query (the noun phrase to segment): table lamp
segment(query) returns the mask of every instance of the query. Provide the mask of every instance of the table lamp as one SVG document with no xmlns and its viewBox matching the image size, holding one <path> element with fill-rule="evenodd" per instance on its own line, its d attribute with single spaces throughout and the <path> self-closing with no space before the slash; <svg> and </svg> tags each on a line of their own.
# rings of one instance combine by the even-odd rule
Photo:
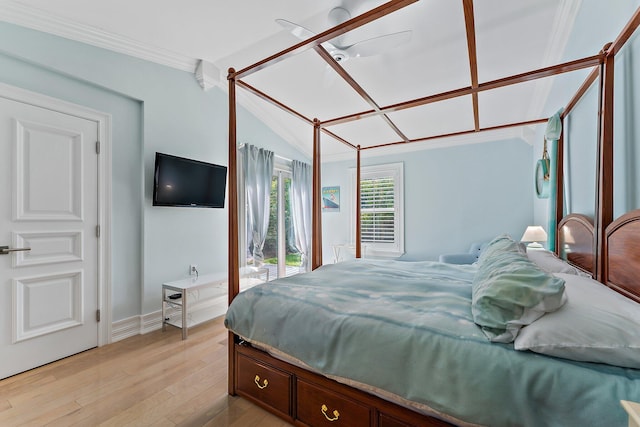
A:
<svg viewBox="0 0 640 427">
<path fill-rule="evenodd" d="M 527 246 L 527 248 L 536 249 L 543 249 L 541 242 L 546 242 L 547 238 L 547 234 L 544 229 L 540 226 L 528 226 L 523 235 L 521 239 L 522 242 L 530 242 Z"/>
</svg>

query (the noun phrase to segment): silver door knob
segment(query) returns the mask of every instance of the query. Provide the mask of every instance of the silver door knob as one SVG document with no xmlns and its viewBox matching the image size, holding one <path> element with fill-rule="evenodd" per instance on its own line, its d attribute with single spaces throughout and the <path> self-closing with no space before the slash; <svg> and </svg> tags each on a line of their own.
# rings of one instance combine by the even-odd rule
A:
<svg viewBox="0 0 640 427">
<path fill-rule="evenodd" d="M 6 255 L 12 252 L 26 251 L 30 251 L 32 249 L 30 248 L 9 248 L 9 246 L 0 246 L 0 255 Z"/>
</svg>

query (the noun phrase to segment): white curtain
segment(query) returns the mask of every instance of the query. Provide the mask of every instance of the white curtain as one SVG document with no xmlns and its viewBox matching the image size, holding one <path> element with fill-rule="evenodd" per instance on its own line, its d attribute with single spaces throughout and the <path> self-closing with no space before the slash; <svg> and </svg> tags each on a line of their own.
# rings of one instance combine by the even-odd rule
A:
<svg viewBox="0 0 640 427">
<path fill-rule="evenodd" d="M 311 189 L 312 179 L 311 165 L 293 159 L 292 164 L 292 175 L 290 193 L 291 212 L 293 225 L 292 229 L 293 235 L 293 243 L 301 255 L 301 270 L 305 271 L 309 271 L 310 264 L 311 234 L 312 228 L 311 221 L 312 217 L 311 213 L 312 201 Z"/>
<path fill-rule="evenodd" d="M 242 168 L 244 176 L 247 212 L 247 223 L 248 241 L 252 250 L 254 265 L 262 265 L 264 260 L 263 249 L 269 224 L 271 183 L 273 174 L 274 152 L 246 144 L 240 148 L 242 160 Z"/>
</svg>

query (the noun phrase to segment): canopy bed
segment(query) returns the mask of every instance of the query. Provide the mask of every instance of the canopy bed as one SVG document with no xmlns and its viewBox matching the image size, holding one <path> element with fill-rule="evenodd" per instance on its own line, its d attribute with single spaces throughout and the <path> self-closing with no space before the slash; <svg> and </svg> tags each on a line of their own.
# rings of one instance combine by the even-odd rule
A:
<svg viewBox="0 0 640 427">
<path fill-rule="evenodd" d="M 622 425 L 626 422 L 618 400 L 640 400 L 640 347 L 617 346 L 618 340 L 638 338 L 632 326 L 640 321 L 640 209 L 614 220 L 612 183 L 613 163 L 613 57 L 640 24 L 640 10 L 635 13 L 618 38 L 594 56 L 484 83 L 477 80 L 473 0 L 463 0 L 472 86 L 383 107 L 379 106 L 322 46 L 324 42 L 411 4 L 416 0 L 393 0 L 241 70 L 229 69 L 229 311 L 225 322 L 229 328 L 229 394 L 243 396 L 295 425 L 396 426 L 483 425 Z M 355 149 L 359 183 L 360 151 L 379 148 L 354 146 L 329 129 L 333 125 L 380 115 L 402 140 L 382 145 L 391 146 L 494 129 L 479 125 L 477 96 L 481 92 L 585 68 L 594 69 L 561 115 L 568 115 L 593 82 L 599 81 L 600 97 L 597 203 L 595 218 L 574 214 L 563 217 L 563 144 L 558 145 L 555 193 L 556 252 L 561 258 L 530 260 L 517 243 L 502 235 L 493 240 L 476 265 L 460 266 L 433 262 L 367 261 L 361 259 L 359 201 L 356 205 L 356 261 L 323 266 L 321 232 L 320 136 L 324 133 Z M 236 173 L 236 90 L 238 86 L 313 126 L 313 232 L 311 260 L 314 271 L 239 292 L 238 185 Z M 370 105 L 372 109 L 323 121 L 308 118 L 240 79 L 308 49 L 313 49 Z M 386 114 L 466 95 L 472 95 L 475 121 L 473 130 L 409 140 Z M 535 301 L 498 313 L 490 312 L 498 305 L 486 284 L 492 282 L 497 271 L 517 280 L 518 294 L 523 286 Z M 585 347 L 583 342 L 559 346 L 545 341 L 551 331 L 565 342 L 576 334 L 575 322 L 593 321 L 592 329 L 614 341 Z M 502 128 L 547 122 L 543 118 L 497 126 Z"/>
</svg>

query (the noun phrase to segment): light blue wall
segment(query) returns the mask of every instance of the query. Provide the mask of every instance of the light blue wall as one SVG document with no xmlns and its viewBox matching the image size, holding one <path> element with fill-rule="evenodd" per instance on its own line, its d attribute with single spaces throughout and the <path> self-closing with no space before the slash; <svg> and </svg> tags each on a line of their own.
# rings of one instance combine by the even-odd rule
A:
<svg viewBox="0 0 640 427">
<path fill-rule="evenodd" d="M 531 196 L 533 191 L 532 168 L 530 161 L 532 157 L 532 147 L 519 139 L 507 140 L 434 149 L 381 157 L 362 158 L 363 166 L 377 164 L 399 162 L 404 162 L 405 250 L 404 260 L 437 260 L 439 254 L 466 251 L 471 242 L 489 240 L 499 234 L 508 233 L 518 240 L 533 218 L 533 202 Z M 333 261 L 332 245 L 353 241 L 351 226 L 354 207 L 347 201 L 354 200 L 349 169 L 355 165 L 354 161 L 322 164 L 322 186 L 340 186 L 342 206 L 339 213 L 329 212 L 323 213 L 323 259 L 325 263 Z"/>
<path fill-rule="evenodd" d="M 638 165 L 640 158 L 637 140 L 638 131 L 636 127 L 640 113 L 638 106 L 640 91 L 638 83 L 633 81 L 639 67 L 638 60 L 640 45 L 636 34 L 616 57 L 615 68 L 614 170 L 614 216 L 616 217 L 629 210 L 640 207 L 640 190 L 637 184 L 640 173 L 631 165 Z M 568 213 L 580 213 L 593 217 L 595 210 L 595 178 L 597 148 L 598 102 L 597 83 L 589 90 L 565 122 L 567 143 L 566 154 L 570 169 L 566 190 Z M 563 61 L 594 55 L 593 46 L 603 47 L 606 42 L 612 42 L 640 4 L 637 0 L 619 0 L 608 2 L 589 0 L 584 2 L 573 26 L 582 36 L 569 38 L 563 57 Z M 538 200 L 534 198 L 534 221 L 538 224 L 548 224 L 548 200 Z M 568 100 L 565 89 L 555 86 L 547 106 L 553 109 L 563 108 Z M 540 126 L 535 138 L 534 162 L 541 156 L 544 127 Z M 553 97 L 554 92 L 559 92 L 565 96 Z M 584 76 L 577 79 L 579 84 L 584 80 Z"/>
<path fill-rule="evenodd" d="M 640 73 L 640 37 L 637 32 L 617 56 L 615 61 L 614 134 L 614 219 L 629 211 L 640 208 L 640 79 L 638 73 Z"/>
<path fill-rule="evenodd" d="M 227 268 L 227 209 L 158 208 L 151 205 L 154 152 L 159 151 L 225 165 L 227 161 L 227 96 L 217 87 L 205 93 L 191 74 L 99 48 L 0 22 L 0 81 L 106 112 L 113 115 L 113 150 L 112 261 L 113 321 L 153 312 L 160 309 L 160 291 L 162 282 L 186 277 L 190 263 L 198 264 L 200 273 L 225 272 Z M 305 159 L 249 113 L 240 108 L 238 122 L 238 135 L 241 140 L 259 145 L 264 141 L 291 158 Z"/>
<path fill-rule="evenodd" d="M 566 166 L 565 175 L 566 183 L 565 208 L 568 213 L 578 213 L 594 218 L 595 212 L 596 194 L 595 196 L 597 152 L 598 139 L 597 135 L 598 127 L 598 93 L 597 86 L 592 86 L 576 106 L 572 112 L 565 120 L 565 148 Z"/>
</svg>

